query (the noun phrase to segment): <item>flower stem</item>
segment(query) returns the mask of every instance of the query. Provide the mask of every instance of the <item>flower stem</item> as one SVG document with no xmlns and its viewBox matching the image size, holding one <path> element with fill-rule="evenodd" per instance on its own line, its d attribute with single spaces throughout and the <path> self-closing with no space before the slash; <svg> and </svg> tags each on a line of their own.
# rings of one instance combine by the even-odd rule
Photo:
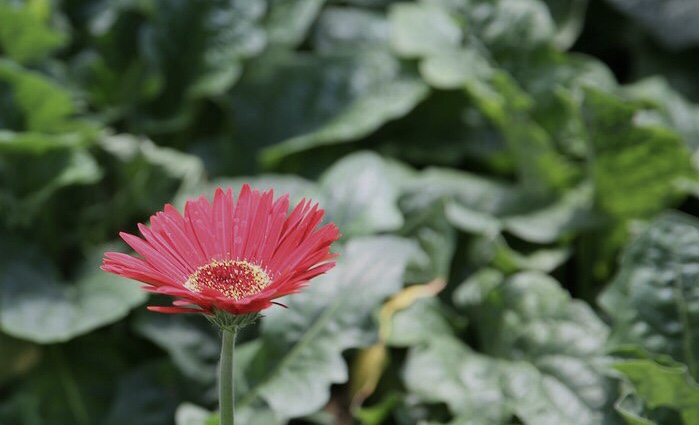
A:
<svg viewBox="0 0 699 425">
<path fill-rule="evenodd" d="M 237 329 L 223 329 L 221 355 L 219 368 L 219 394 L 220 416 L 220 425 L 234 425 L 234 408 L 235 404 L 234 395 L 233 369 L 235 338 L 236 340 Z"/>
</svg>

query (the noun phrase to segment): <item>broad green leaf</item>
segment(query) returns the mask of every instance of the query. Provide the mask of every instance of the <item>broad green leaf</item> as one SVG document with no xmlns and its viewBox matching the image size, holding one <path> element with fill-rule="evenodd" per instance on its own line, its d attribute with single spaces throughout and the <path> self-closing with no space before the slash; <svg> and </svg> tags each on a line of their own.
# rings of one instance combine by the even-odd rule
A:
<svg viewBox="0 0 699 425">
<path fill-rule="evenodd" d="M 328 220 L 334 222 L 341 230 L 344 235 L 362 235 L 398 229 L 403 223 L 403 216 L 398 208 L 397 201 L 399 194 L 397 184 L 391 178 L 388 167 L 378 155 L 368 152 L 359 152 L 347 156 L 335 164 L 320 178 L 319 189 L 323 200 L 322 204 L 328 214 Z"/>
<path fill-rule="evenodd" d="M 658 77 L 652 77 L 624 87 L 625 92 L 633 98 L 649 104 L 652 109 L 646 110 L 639 117 L 650 124 L 663 125 L 673 128 L 683 136 L 686 146 L 693 152 L 699 149 L 699 107 L 686 100 L 681 94 L 674 90 L 664 78 Z"/>
<path fill-rule="evenodd" d="M 530 50 L 551 43 L 555 34 L 555 25 L 550 13 L 545 4 L 539 0 L 498 0 L 493 8 L 484 8 L 485 12 L 476 17 L 477 13 L 472 13 L 476 26 L 480 27 L 477 35 L 486 43 L 491 50 L 500 51 L 506 51 L 511 54 L 523 50 Z"/>
<path fill-rule="evenodd" d="M 644 399 L 647 405 L 652 409 L 660 407 L 674 408 L 679 412 L 684 424 L 691 424 L 699 422 L 699 387 L 694 380 L 689 377 L 685 365 L 680 364 L 668 365 L 662 365 L 649 359 L 632 359 L 615 362 L 613 367 L 622 373 L 626 378 L 630 380 L 639 396 Z"/>
<path fill-rule="evenodd" d="M 166 92 L 161 94 L 162 106 L 167 107 L 166 102 L 176 105 L 185 96 L 197 97 L 221 94 L 231 87 L 240 74 L 240 60 L 259 53 L 265 45 L 265 34 L 258 26 L 258 22 L 264 11 L 264 6 L 256 2 L 252 3 L 240 1 L 191 1 L 174 3 L 167 1 L 157 1 L 158 12 L 153 17 L 152 25 L 146 33 L 144 50 L 145 58 L 153 63 L 167 80 Z M 182 87 L 188 90 L 182 93 Z M 178 46 L 174 50 L 171 46 Z"/>
<path fill-rule="evenodd" d="M 124 163 L 129 163 L 128 168 L 138 168 L 139 162 L 145 162 L 151 168 L 160 169 L 166 175 L 179 181 L 178 190 L 186 191 L 197 185 L 202 181 L 205 172 L 203 164 L 199 158 L 176 150 L 157 146 L 151 141 L 145 138 L 140 138 L 126 134 L 106 135 L 100 140 L 101 147 Z M 149 171 L 137 170 L 144 175 Z M 146 182 L 151 185 L 156 182 Z M 142 175 L 138 177 L 143 179 Z"/>
<path fill-rule="evenodd" d="M 390 25 L 390 42 L 395 51 L 404 57 L 420 57 L 453 48 L 460 45 L 463 35 L 461 29 L 454 18 L 450 16 L 449 11 L 431 3 L 424 2 L 422 3 L 399 3 L 390 7 L 388 17 Z"/>
<path fill-rule="evenodd" d="M 199 99 L 221 95 L 233 86 L 242 73 L 243 61 L 260 53 L 266 45 L 266 34 L 260 22 L 265 11 L 265 3 L 234 0 L 186 1 L 155 0 L 151 2 L 110 2 L 99 14 L 91 14 L 90 31 L 100 36 L 93 42 L 95 49 L 75 64 L 77 78 L 86 80 L 90 96 L 108 119 L 123 118 L 140 133 L 145 130 L 151 135 L 180 130 L 191 124 L 200 106 Z"/>
<path fill-rule="evenodd" d="M 416 241 L 426 255 L 411 263 L 406 273 L 406 281 L 414 283 L 422 283 L 436 279 L 446 279 L 449 275 L 452 262 L 457 243 L 457 232 L 454 228 L 445 214 L 443 202 L 438 200 L 428 205 L 411 204 L 410 202 L 401 202 L 401 208 L 406 217 L 405 224 L 399 233 Z"/>
<path fill-rule="evenodd" d="M 114 227 L 121 228 L 134 225 L 133 221 L 125 221 L 124 217 L 116 216 L 112 217 L 112 210 L 128 212 L 139 220 L 144 220 L 154 212 L 162 210 L 164 204 L 172 200 L 173 196 L 180 192 L 189 193 L 200 185 L 204 177 L 204 166 L 201 160 L 195 156 L 170 148 L 159 147 L 149 140 L 126 134 L 106 135 L 100 139 L 100 146 L 109 157 L 109 175 L 119 189 L 116 196 L 103 206 L 107 210 L 99 210 L 101 222 L 113 218 Z M 193 195 L 199 196 L 201 192 Z"/>
<path fill-rule="evenodd" d="M 692 175 L 689 152 L 677 134 L 665 128 L 640 126 L 634 123 L 634 115 L 638 108 L 629 104 L 614 96 L 595 89 L 587 89 L 585 97 L 585 112 L 588 124 L 591 163 L 590 172 L 595 188 L 595 200 L 598 207 L 608 214 L 618 218 L 647 217 L 665 208 L 678 199 L 681 194 L 677 187 L 677 181 Z"/>
<path fill-rule="evenodd" d="M 412 77 L 398 76 L 396 80 L 385 83 L 371 91 L 362 95 L 356 99 L 337 115 L 313 132 L 285 140 L 281 143 L 265 150 L 261 159 L 267 164 L 273 165 L 286 155 L 319 146 L 355 141 L 370 134 L 388 121 L 404 116 L 428 94 L 428 87 L 420 80 Z"/>
<path fill-rule="evenodd" d="M 554 42 L 559 49 L 566 50 L 574 44 L 583 29 L 588 0 L 544 0 L 556 24 L 556 32 L 554 36 Z"/>
<path fill-rule="evenodd" d="M 284 45 L 282 46 L 296 47 L 304 41 L 310 26 L 315 19 L 326 0 L 271 0 L 268 6 L 269 10 L 266 20 L 266 26 L 270 43 Z"/>
<path fill-rule="evenodd" d="M 699 4 L 691 0 L 609 0 L 613 5 L 636 21 L 656 38 L 660 42 L 673 49 L 687 48 L 699 44 Z"/>
<path fill-rule="evenodd" d="M 456 416 L 477 416 L 480 420 L 479 424 L 502 424 L 510 417 L 511 413 L 501 386 L 498 364 L 486 356 L 475 352 L 453 337 L 447 336 L 435 336 L 427 344 L 410 349 L 403 373 L 406 386 L 411 393 L 415 394 L 423 400 L 433 403 L 441 402 L 446 403 L 452 413 Z"/>
<path fill-rule="evenodd" d="M 18 240 L 6 239 L 0 241 L 2 253 L 0 268 L 0 294 L 0 329 L 9 335 L 39 343 L 49 343 L 66 341 L 105 325 L 118 321 L 127 315 L 130 309 L 144 302 L 146 294 L 135 285 L 122 278 L 103 272 L 99 268 L 102 251 L 98 251 L 84 264 L 81 272 L 71 285 L 62 282 L 53 264 L 37 250 Z"/>
<path fill-rule="evenodd" d="M 120 377 L 117 386 L 117 391 L 109 411 L 100 421 L 106 425 L 130 424 L 135 425 L 158 425 L 172 422 L 177 407 L 184 397 L 185 385 L 178 376 L 173 366 L 165 360 L 153 363 L 148 363 Z"/>
<path fill-rule="evenodd" d="M 695 283 L 699 277 L 697 265 L 699 254 L 696 249 L 699 244 L 699 222 L 688 216 L 672 213 L 657 219 L 632 243 L 622 253 L 620 270 L 615 278 L 599 298 L 599 303 L 612 320 L 612 342 L 617 344 L 634 343 L 653 353 L 668 354 L 677 360 L 687 364 L 692 375 L 698 377 L 699 347 L 699 297 Z"/>
<path fill-rule="evenodd" d="M 557 241 L 563 237 L 577 233 L 594 226 L 600 219 L 591 211 L 592 203 L 592 188 L 588 185 L 583 185 L 568 191 L 560 200 L 542 208 L 525 214 L 509 216 L 503 220 L 506 230 L 524 240 L 537 243 L 549 243 Z"/>
<path fill-rule="evenodd" d="M 407 208 L 425 208 L 435 201 L 441 199 L 452 200 L 461 206 L 476 212 L 494 216 L 500 216 L 514 213 L 522 210 L 524 206 L 536 201 L 516 186 L 503 180 L 487 178 L 480 175 L 450 168 L 439 168 L 433 167 L 423 171 L 405 186 L 405 198 L 400 201 Z"/>
<path fill-rule="evenodd" d="M 375 334 L 370 325 L 372 315 L 383 301 L 402 287 L 402 277 L 407 261 L 416 251 L 415 246 L 405 240 L 393 237 L 375 237 L 351 240 L 342 254 L 337 267 L 324 276 L 317 279 L 302 292 L 281 300 L 289 309 L 270 309 L 262 324 L 263 342 L 248 370 L 249 380 L 252 384 L 239 402 L 240 407 L 248 406 L 261 396 L 278 415 L 286 418 L 302 416 L 317 411 L 328 401 L 330 384 L 345 382 L 349 376 L 341 353 L 348 348 L 367 346 Z"/>
<path fill-rule="evenodd" d="M 524 91 L 513 77 L 500 69 L 494 69 L 486 81 L 467 81 L 466 89 L 478 107 L 502 133 L 508 144 L 509 150 L 515 159 L 520 177 L 525 188 L 535 194 L 544 194 L 570 186 L 579 174 L 577 167 L 558 151 L 551 137 L 542 126 L 533 118 L 534 98 Z"/>
<path fill-rule="evenodd" d="M 608 404 L 610 395 L 607 381 L 597 363 L 602 359 L 608 330 L 587 304 L 573 300 L 551 277 L 535 272 L 518 273 L 504 282 L 501 274 L 492 271 L 474 277 L 463 284 L 454 294 L 455 302 L 463 307 L 476 333 L 483 352 L 493 357 L 485 357 L 499 378 L 500 391 L 515 415 L 527 425 L 553 424 L 597 424 L 601 421 L 604 407 Z"/>
<path fill-rule="evenodd" d="M 220 351 L 220 340 L 213 328 L 203 317 L 191 315 L 163 315 L 145 311 L 139 313 L 132 325 L 137 333 L 150 340 L 168 353 L 173 362 L 190 380 L 214 386 Z"/>
<path fill-rule="evenodd" d="M 3 2 L 0 6 L 0 45 L 6 56 L 20 63 L 26 63 L 39 59 L 52 50 L 65 44 L 67 38 L 65 34 L 51 28 L 46 19 L 31 9 L 27 4 L 8 2 Z"/>
<path fill-rule="evenodd" d="M 445 207 L 446 217 L 450 223 L 461 231 L 493 237 L 499 234 L 502 230 L 502 221 L 496 216 L 486 213 L 477 211 L 456 202 L 448 202 Z"/>
<path fill-rule="evenodd" d="M 99 181 L 103 174 L 94 157 L 84 149 L 68 149 L 64 148 L 51 149 L 41 155 L 36 152 L 17 151 L 9 152 L 0 157 L 0 176 L 4 184 L 2 196 L 7 198 L 7 205 L 0 210 L 0 215 L 4 217 L 7 223 L 28 227 L 39 214 L 46 213 L 42 209 L 51 198 L 62 189 L 74 185 L 90 185 Z M 30 143 L 35 139 L 30 138 Z"/>
<path fill-rule="evenodd" d="M 452 89 L 463 88 L 469 85 L 474 85 L 485 84 L 492 74 L 493 69 L 489 62 L 477 50 L 470 48 L 464 48 L 447 52 L 440 52 L 430 55 L 420 62 L 420 70 L 422 77 L 435 88 L 444 89 Z"/>
<path fill-rule="evenodd" d="M 365 9 L 341 7 L 327 7 L 320 15 L 312 38 L 315 49 L 320 53 L 331 53 L 341 51 L 349 51 L 387 45 L 389 30 L 388 21 L 383 14 Z"/>
<path fill-rule="evenodd" d="M 434 338 L 453 335 L 454 332 L 450 322 L 456 322 L 457 315 L 448 316 L 447 307 L 435 298 L 425 298 L 416 300 L 412 305 L 404 309 L 396 311 L 392 317 L 390 324 L 390 331 L 386 341 L 387 345 L 395 347 L 407 347 L 416 345 L 427 342 Z"/>
<path fill-rule="evenodd" d="M 304 53 L 296 55 L 286 52 L 272 52 L 251 63 L 240 81 L 228 98 L 231 121 L 236 128 L 237 144 L 230 149 L 239 156 L 243 168 L 255 163 L 257 152 L 263 147 L 268 147 L 261 159 L 266 166 L 273 166 L 289 154 L 319 146 L 353 141 L 370 134 L 386 122 L 401 117 L 410 111 L 427 93 L 427 87 L 420 80 L 401 70 L 401 63 L 387 52 L 372 50 L 354 54 L 338 54 L 319 56 Z"/>
</svg>

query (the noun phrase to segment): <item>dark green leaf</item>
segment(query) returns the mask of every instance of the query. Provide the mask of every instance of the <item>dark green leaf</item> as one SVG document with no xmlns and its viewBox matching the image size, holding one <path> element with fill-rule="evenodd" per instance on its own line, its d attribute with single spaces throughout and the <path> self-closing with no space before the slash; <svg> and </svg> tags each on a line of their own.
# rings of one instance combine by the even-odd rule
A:
<svg viewBox="0 0 699 425">
<path fill-rule="evenodd" d="M 621 267 L 615 279 L 601 295 L 598 301 L 612 319 L 613 327 L 612 341 L 616 343 L 634 343 L 654 353 L 667 354 L 688 365 L 693 376 L 697 376 L 697 365 L 699 361 L 699 329 L 699 296 L 695 283 L 699 277 L 697 262 L 699 258 L 699 223 L 692 218 L 676 214 L 666 214 L 653 222 L 624 252 L 621 259 Z"/>
<path fill-rule="evenodd" d="M 101 260 L 102 250 L 97 251 L 83 266 L 83 270 L 71 285 L 63 284 L 52 264 L 34 248 L 16 240 L 2 240 L 2 254 L 0 268 L 0 285 L 2 296 L 0 310 L 0 327 L 4 333 L 39 343 L 59 342 L 68 340 L 125 317 L 132 308 L 144 302 L 146 294 L 133 284 L 122 278 L 101 271 L 98 267 Z"/>
<path fill-rule="evenodd" d="M 326 0 L 270 0 L 268 15 L 266 25 L 268 29 L 269 38 L 271 43 L 294 47 L 298 46 L 305 39 L 308 29 L 318 14 Z"/>
<path fill-rule="evenodd" d="M 23 130 L 52 133 L 75 129 L 76 125 L 71 119 L 75 109 L 71 95 L 65 88 L 41 74 L 23 68 L 8 60 L 0 58 L 0 82 L 6 82 L 14 93 L 15 107 L 23 114 L 24 128 L 14 130 Z"/>
<path fill-rule="evenodd" d="M 635 20 L 660 41 L 670 48 L 679 49 L 699 44 L 699 4 L 691 0 L 609 0 L 612 4 Z"/>
</svg>

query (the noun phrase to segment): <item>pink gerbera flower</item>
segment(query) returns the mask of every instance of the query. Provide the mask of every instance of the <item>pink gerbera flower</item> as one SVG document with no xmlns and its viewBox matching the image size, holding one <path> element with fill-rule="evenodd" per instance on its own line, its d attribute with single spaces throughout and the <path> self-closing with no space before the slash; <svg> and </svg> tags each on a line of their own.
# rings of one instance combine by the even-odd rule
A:
<svg viewBox="0 0 699 425">
<path fill-rule="evenodd" d="M 304 198 L 289 214 L 289 196 L 285 195 L 274 201 L 273 190 L 261 193 L 244 184 L 236 202 L 231 191 L 218 188 L 211 204 L 204 196 L 187 202 L 182 216 L 171 204 L 150 218 L 150 228 L 142 224 L 137 225 L 143 238 L 126 233 L 119 233 L 123 240 L 137 252 L 141 258 L 117 252 L 106 252 L 102 267 L 105 271 L 146 283 L 143 289 L 177 298 L 170 307 L 148 306 L 150 310 L 166 313 L 194 312 L 210 314 L 224 312 L 236 315 L 258 312 L 271 306 L 277 298 L 297 292 L 311 279 L 335 267 L 330 250 L 331 244 L 341 236 L 335 224 L 320 225 L 324 211 Z"/>
</svg>

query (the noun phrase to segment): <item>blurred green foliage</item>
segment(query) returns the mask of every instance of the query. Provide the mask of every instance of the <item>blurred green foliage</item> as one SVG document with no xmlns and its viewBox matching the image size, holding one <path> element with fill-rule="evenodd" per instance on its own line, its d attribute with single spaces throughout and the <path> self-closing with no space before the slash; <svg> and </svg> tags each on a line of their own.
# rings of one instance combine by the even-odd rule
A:
<svg viewBox="0 0 699 425">
<path fill-rule="evenodd" d="M 146 295 L 133 284 L 98 270 L 103 251 L 127 248 L 115 239 L 119 231 L 133 231 L 168 201 L 181 208 L 188 198 L 244 183 L 318 201 L 345 235 L 335 248 L 341 255 L 337 268 L 285 301 L 289 309 L 274 308 L 240 337 L 236 373 L 239 422 L 245 424 L 416 424 L 489 425 L 696 424 L 699 370 L 699 220 L 696 154 L 699 144 L 699 81 L 696 76 L 699 10 L 694 0 L 461 0 L 254 0 L 0 0 L 0 425 L 202 425 L 215 424 L 218 337 L 202 317 L 145 312 Z"/>
</svg>

